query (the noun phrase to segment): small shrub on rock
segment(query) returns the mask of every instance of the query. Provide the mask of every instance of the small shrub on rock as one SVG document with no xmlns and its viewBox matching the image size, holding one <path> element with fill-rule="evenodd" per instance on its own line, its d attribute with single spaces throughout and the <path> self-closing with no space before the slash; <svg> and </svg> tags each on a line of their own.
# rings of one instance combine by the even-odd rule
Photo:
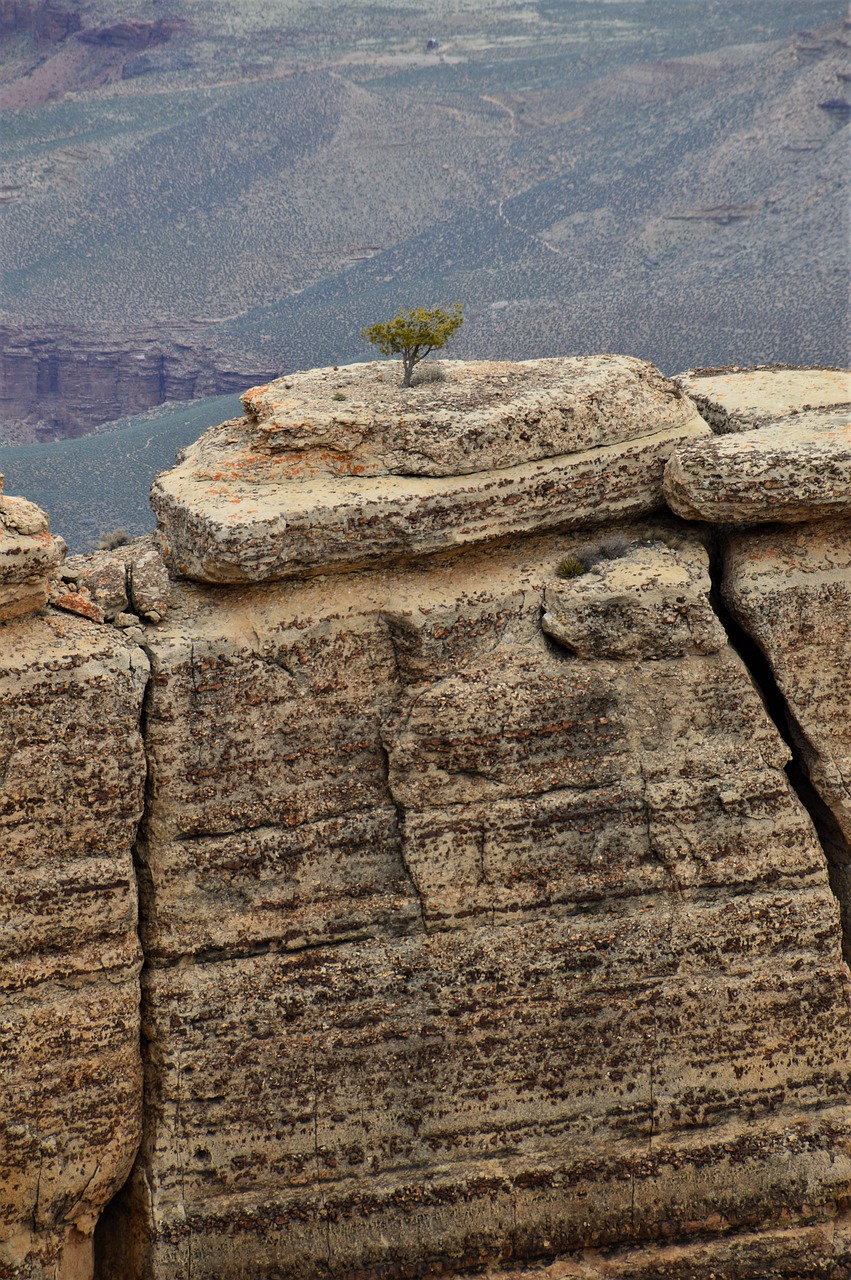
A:
<svg viewBox="0 0 851 1280">
<path fill-rule="evenodd" d="M 570 554 L 560 561 L 556 568 L 557 576 L 564 578 L 574 578 L 588 572 L 602 561 L 617 559 L 626 554 L 630 544 L 625 535 L 617 534 L 598 543 L 586 543 L 579 546 Z"/>
<path fill-rule="evenodd" d="M 131 541 L 130 537 L 126 530 L 121 527 L 109 532 L 101 532 L 94 549 L 100 551 L 106 551 L 115 549 L 121 546 L 126 545 Z"/>
<path fill-rule="evenodd" d="M 568 555 L 559 562 L 556 567 L 556 575 L 565 579 L 572 579 L 583 575 L 587 571 L 585 566 L 575 555 Z"/>
</svg>

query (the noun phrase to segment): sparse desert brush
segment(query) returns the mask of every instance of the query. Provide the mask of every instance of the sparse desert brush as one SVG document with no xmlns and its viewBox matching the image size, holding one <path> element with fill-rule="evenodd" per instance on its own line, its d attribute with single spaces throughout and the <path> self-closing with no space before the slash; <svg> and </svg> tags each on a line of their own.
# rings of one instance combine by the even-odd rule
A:
<svg viewBox="0 0 851 1280">
<path fill-rule="evenodd" d="M 581 544 L 559 562 L 556 568 L 556 574 L 563 578 L 575 578 L 590 571 L 603 560 L 615 560 L 626 554 L 630 545 L 629 541 L 623 534 L 617 534 L 598 542 Z"/>
<path fill-rule="evenodd" d="M 556 567 L 556 575 L 565 579 L 572 579 L 583 575 L 587 571 L 584 565 L 575 555 L 568 555 L 559 562 Z"/>
<path fill-rule="evenodd" d="M 651 530 L 639 540 L 637 545 L 648 546 L 655 544 L 661 544 L 672 550 L 680 550 L 688 544 L 688 539 L 684 533 L 676 529 L 664 528 L 656 528 Z"/>
<path fill-rule="evenodd" d="M 431 362 L 429 363 L 420 365 L 412 380 L 412 385 L 416 386 L 428 384 L 445 382 L 447 378 L 446 372 L 443 366 L 438 362 Z"/>
<path fill-rule="evenodd" d="M 112 550 L 127 544 L 131 541 L 130 536 L 124 528 L 117 528 L 109 532 L 101 532 L 95 545 L 94 550 L 102 551 L 107 550 Z"/>
</svg>

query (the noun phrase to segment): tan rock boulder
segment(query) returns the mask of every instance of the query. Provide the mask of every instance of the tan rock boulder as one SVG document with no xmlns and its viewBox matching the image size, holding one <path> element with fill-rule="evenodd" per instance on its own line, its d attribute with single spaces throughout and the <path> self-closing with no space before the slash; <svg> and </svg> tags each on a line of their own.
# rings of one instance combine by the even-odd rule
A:
<svg viewBox="0 0 851 1280">
<path fill-rule="evenodd" d="M 745 431 L 770 424 L 778 418 L 794 413 L 842 408 L 851 404 L 851 371 L 838 369 L 770 367 L 689 370 L 674 379 L 696 403 L 702 415 L 717 434 Z"/>
<path fill-rule="evenodd" d="M 169 578 L 164 562 L 157 548 L 150 544 L 149 538 L 135 542 L 128 564 L 128 585 L 130 600 L 137 614 L 148 621 L 156 623 L 162 620 L 168 612 L 170 600 Z"/>
<path fill-rule="evenodd" d="M 179 465 L 156 480 L 151 494 L 166 560 L 175 573 L 214 584 L 259 582 L 409 558 L 540 530 L 596 524 L 649 512 L 661 506 L 661 472 L 674 446 L 710 434 L 691 402 L 651 366 L 631 358 L 603 356 L 592 359 L 448 364 L 447 382 L 429 383 L 408 393 L 388 383 L 386 365 L 379 363 L 291 376 L 246 393 L 248 417 L 211 430 L 185 452 Z"/>
<path fill-rule="evenodd" d="M 6 623 L 0 648 L 0 1006 L 0 1274 L 33 1280 L 87 1280 L 92 1274 L 92 1237 L 100 1212 L 127 1175 L 140 1138 L 142 1086 L 139 1040 L 139 973 L 142 958 L 136 929 L 137 899 L 131 848 L 142 807 L 145 765 L 138 720 L 148 667 L 143 653 L 103 627 L 52 612 Z"/>
<path fill-rule="evenodd" d="M 727 636 L 709 602 L 708 554 L 698 545 L 669 548 L 661 542 L 627 544 L 623 556 L 599 561 L 589 572 L 546 588 L 542 628 L 549 636 L 581 657 L 642 657 L 655 659 L 681 656 L 686 653 L 712 653 L 726 646 Z"/>
<path fill-rule="evenodd" d="M 127 574 L 123 558 L 115 553 L 103 552 L 87 557 L 88 562 L 79 572 L 77 581 L 80 588 L 84 589 L 92 599 L 103 611 L 106 621 L 113 621 L 117 615 L 125 610 L 128 604 L 127 583 Z"/>
<path fill-rule="evenodd" d="M 794 415 L 743 434 L 723 436 L 676 449 L 665 468 L 664 491 L 670 509 L 685 519 L 737 524 L 754 524 L 770 522 L 796 523 L 815 521 L 851 514 L 851 414 L 847 409 Z"/>
<path fill-rule="evenodd" d="M 34 504 L 22 498 L 0 495 L 0 623 L 40 609 L 47 602 L 50 579 L 65 554 L 65 543 L 48 532 L 48 516 Z"/>
</svg>

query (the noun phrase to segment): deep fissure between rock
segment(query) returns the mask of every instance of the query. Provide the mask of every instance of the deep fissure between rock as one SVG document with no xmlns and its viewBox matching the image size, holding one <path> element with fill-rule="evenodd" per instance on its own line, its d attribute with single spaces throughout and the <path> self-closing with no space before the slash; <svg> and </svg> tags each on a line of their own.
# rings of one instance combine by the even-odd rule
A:
<svg viewBox="0 0 851 1280">
<path fill-rule="evenodd" d="M 851 966 L 851 849 L 833 813 L 812 782 L 803 745 L 806 739 L 780 688 L 768 658 L 760 646 L 735 617 L 723 599 L 722 586 L 724 580 L 726 543 L 724 533 L 717 531 L 709 544 L 711 588 L 710 602 L 727 634 L 729 642 L 744 664 L 771 719 L 793 756 L 784 769 L 791 786 L 810 818 L 825 857 L 830 888 L 839 905 L 840 911 L 843 959 Z"/>
</svg>

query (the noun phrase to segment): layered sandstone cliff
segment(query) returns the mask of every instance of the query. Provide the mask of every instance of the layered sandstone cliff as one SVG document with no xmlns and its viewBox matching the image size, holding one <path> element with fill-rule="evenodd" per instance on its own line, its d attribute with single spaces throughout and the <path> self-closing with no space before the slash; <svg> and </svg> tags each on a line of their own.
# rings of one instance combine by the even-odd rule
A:
<svg viewBox="0 0 851 1280">
<path fill-rule="evenodd" d="M 851 713 L 848 427 L 832 420 L 826 450 L 831 502 L 807 500 L 790 525 L 796 452 L 779 462 L 772 421 L 745 430 L 723 448 L 683 391 L 637 360 L 604 357 L 494 365 L 447 364 L 445 379 L 404 395 L 381 364 L 301 374 L 247 393 L 247 416 L 207 433 L 153 492 L 170 586 L 148 545 L 67 566 L 57 605 L 0 628 L 0 651 L 10 671 L 4 812 L 15 836 L 3 849 L 25 1022 L 8 1024 L 20 1104 L 6 1105 L 10 1156 L 0 1277 L 90 1277 L 92 1225 L 100 1280 L 268 1280 L 317 1276 L 406 1277 L 552 1260 L 558 1276 L 840 1276 L 851 1272 L 850 992 L 841 919 L 849 913 L 848 727 Z M 713 467 L 726 503 L 722 518 L 700 508 Z M 38 723 L 41 755 L 28 756 L 26 724 Z"/>
</svg>

